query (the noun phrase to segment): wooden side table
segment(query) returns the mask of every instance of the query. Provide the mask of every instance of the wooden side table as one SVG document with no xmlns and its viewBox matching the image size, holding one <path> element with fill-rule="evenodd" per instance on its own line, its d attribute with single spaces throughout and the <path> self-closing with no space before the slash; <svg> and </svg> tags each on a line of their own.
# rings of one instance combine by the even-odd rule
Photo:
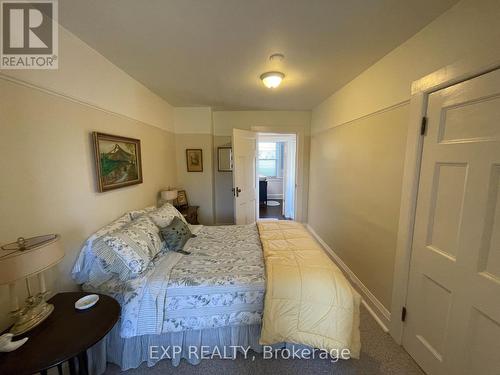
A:
<svg viewBox="0 0 500 375">
<path fill-rule="evenodd" d="M 197 225 L 199 224 L 198 219 L 198 210 L 199 206 L 183 206 L 185 207 L 180 207 L 178 208 L 179 212 L 183 215 L 188 223 L 193 225 Z"/>
<path fill-rule="evenodd" d="M 86 350 L 100 341 L 111 330 L 118 320 L 120 315 L 120 307 L 117 301 L 108 296 L 99 294 L 99 300 L 96 305 L 86 310 L 76 310 L 74 304 L 78 299 L 90 293 L 78 292 L 58 293 L 48 301 L 55 306 L 54 311 L 47 319 L 34 329 L 24 334 L 14 338 L 14 340 L 28 336 L 28 341 L 17 350 L 7 353 L 0 353 L 0 374 L 5 375 L 15 374 L 19 375 L 39 373 L 45 375 L 48 369 L 57 366 L 61 375 L 62 363 L 69 361 L 70 374 L 77 374 L 76 367 L 79 374 L 88 374 Z"/>
</svg>

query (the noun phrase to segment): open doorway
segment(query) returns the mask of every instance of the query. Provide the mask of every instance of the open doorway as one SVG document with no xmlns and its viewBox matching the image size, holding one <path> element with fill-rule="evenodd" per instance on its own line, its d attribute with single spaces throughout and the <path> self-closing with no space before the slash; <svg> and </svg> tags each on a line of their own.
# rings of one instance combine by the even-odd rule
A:
<svg viewBox="0 0 500 375">
<path fill-rule="evenodd" d="M 258 218 L 263 219 L 267 219 L 294 220 L 296 216 L 295 212 L 296 200 L 296 134 L 288 134 L 258 133 L 257 142 L 257 167 L 259 206 L 258 213 Z"/>
</svg>

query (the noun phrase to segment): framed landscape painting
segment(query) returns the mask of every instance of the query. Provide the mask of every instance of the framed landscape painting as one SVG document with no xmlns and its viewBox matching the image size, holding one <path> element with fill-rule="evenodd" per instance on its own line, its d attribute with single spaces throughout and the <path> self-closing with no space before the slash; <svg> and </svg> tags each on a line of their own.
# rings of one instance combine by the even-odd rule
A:
<svg viewBox="0 0 500 375">
<path fill-rule="evenodd" d="M 135 184 L 139 184 L 143 182 L 142 173 L 140 140 L 96 132 L 92 132 L 93 139 L 98 190 L 101 192 Z"/>
</svg>

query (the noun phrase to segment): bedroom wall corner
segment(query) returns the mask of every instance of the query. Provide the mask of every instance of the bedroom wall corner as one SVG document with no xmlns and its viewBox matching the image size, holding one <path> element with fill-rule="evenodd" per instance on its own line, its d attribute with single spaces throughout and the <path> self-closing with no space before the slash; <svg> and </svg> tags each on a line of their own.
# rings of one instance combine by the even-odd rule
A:
<svg viewBox="0 0 500 375">
<path fill-rule="evenodd" d="M 212 120 L 212 111 L 210 107 L 175 107 L 174 112 L 175 142 L 177 173 L 177 187 L 186 190 L 189 205 L 195 205 L 199 206 L 198 214 L 199 222 L 205 225 L 212 225 L 215 223 L 214 202 L 214 176 Z M 186 149 L 202 149 L 203 167 L 203 172 L 187 172 Z"/>
</svg>

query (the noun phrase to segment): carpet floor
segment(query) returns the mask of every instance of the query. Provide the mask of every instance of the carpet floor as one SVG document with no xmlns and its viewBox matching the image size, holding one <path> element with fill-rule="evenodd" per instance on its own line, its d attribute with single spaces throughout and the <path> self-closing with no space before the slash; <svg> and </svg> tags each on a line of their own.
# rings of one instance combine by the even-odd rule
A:
<svg viewBox="0 0 500 375">
<path fill-rule="evenodd" d="M 191 375 L 198 374 L 203 375 L 236 374 L 263 374 L 282 375 L 295 374 L 299 375 L 312 374 L 355 375 L 418 375 L 424 374 L 409 355 L 404 351 L 402 347 L 396 344 L 391 337 L 382 330 L 365 308 L 361 307 L 361 334 L 362 352 L 359 360 L 343 360 L 333 363 L 328 359 L 263 359 L 262 355 L 250 351 L 247 360 L 240 356 L 235 360 L 228 360 L 216 359 L 204 360 L 197 366 L 190 365 L 183 359 L 178 367 L 173 367 L 169 360 L 164 360 L 149 368 L 144 364 L 139 368 L 121 372 L 118 366 L 109 364 L 106 374 L 147 375 L 173 374 L 180 375 L 187 374 Z"/>
</svg>

